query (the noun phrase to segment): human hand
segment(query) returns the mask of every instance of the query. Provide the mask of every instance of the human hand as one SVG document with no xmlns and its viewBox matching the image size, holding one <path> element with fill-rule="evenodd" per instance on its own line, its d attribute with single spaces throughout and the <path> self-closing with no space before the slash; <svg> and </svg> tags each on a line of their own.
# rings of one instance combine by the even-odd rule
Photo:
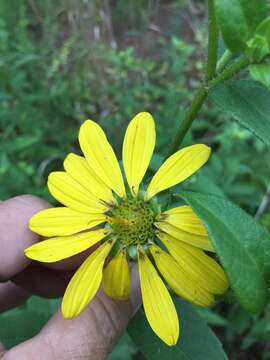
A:
<svg viewBox="0 0 270 360">
<path fill-rule="evenodd" d="M 72 320 L 63 319 L 60 310 L 52 317 L 37 336 L 7 351 L 0 345 L 0 360 L 29 360 L 33 359 L 48 360 L 56 359 L 60 360 L 85 359 L 97 360 L 106 359 L 124 331 L 129 319 L 140 304 L 140 296 L 138 279 L 135 269 L 131 271 L 132 287 L 131 297 L 129 301 L 116 301 L 108 297 L 100 290 L 95 298 L 80 316 Z M 28 228 L 28 220 L 35 213 L 50 206 L 48 203 L 34 196 L 26 195 L 10 199 L 0 204 L 0 313 L 5 311 L 21 304 L 33 294 L 49 298 L 62 296 L 70 278 L 85 258 L 89 255 L 89 251 L 66 260 L 51 264 L 32 263 L 24 255 L 25 248 L 40 240 L 39 236 L 31 232 Z"/>
</svg>

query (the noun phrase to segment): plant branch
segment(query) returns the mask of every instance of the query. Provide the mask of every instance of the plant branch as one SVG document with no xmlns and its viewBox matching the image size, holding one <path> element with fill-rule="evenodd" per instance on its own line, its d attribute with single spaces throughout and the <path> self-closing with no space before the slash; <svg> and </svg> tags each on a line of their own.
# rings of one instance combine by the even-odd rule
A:
<svg viewBox="0 0 270 360">
<path fill-rule="evenodd" d="M 249 59 L 244 55 L 240 57 L 234 62 L 229 66 L 224 69 L 224 70 L 208 83 L 208 87 L 209 89 L 232 78 L 233 77 L 248 66 L 249 64 Z"/>
<path fill-rule="evenodd" d="M 202 85 L 197 92 L 183 120 L 180 124 L 179 128 L 171 145 L 167 154 L 166 158 L 176 151 L 181 143 L 192 124 L 197 115 L 205 101 L 207 97 L 210 90 L 217 85 L 226 81 L 232 78 L 241 71 L 248 66 L 249 62 L 248 58 L 243 55 L 237 59 L 237 60 L 227 67 L 219 74 L 217 76 L 207 83 Z"/>
<path fill-rule="evenodd" d="M 178 149 L 178 147 L 184 138 L 188 130 L 203 104 L 208 94 L 208 90 L 203 86 L 203 87 L 199 88 L 191 104 L 189 109 L 180 125 L 173 142 L 168 153 L 167 157 L 171 155 L 173 153 Z"/>
<path fill-rule="evenodd" d="M 218 46 L 218 42 L 219 34 L 217 21 L 214 0 L 208 0 L 208 50 L 207 63 L 206 76 L 206 80 L 210 80 L 211 79 L 215 76 L 216 70 L 217 60 Z"/>
</svg>

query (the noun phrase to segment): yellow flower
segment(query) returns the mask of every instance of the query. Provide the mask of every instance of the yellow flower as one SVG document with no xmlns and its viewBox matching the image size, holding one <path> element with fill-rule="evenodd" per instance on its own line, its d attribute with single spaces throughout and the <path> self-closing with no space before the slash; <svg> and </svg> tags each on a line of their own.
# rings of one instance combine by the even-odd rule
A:
<svg viewBox="0 0 270 360">
<path fill-rule="evenodd" d="M 122 156 L 127 186 L 125 185 L 117 158 L 102 129 L 98 124 L 90 120 L 85 121 L 80 128 L 79 141 L 84 157 L 69 153 L 64 162 L 64 172 L 54 172 L 49 175 L 48 186 L 51 193 L 64 206 L 41 211 L 30 219 L 30 229 L 43 236 L 53 238 L 36 244 L 26 249 L 25 254 L 31 259 L 43 262 L 55 262 L 77 254 L 98 243 L 99 247 L 84 261 L 71 280 L 66 290 L 62 304 L 62 313 L 65 318 L 72 318 L 80 314 L 94 297 L 101 284 L 105 293 L 113 298 L 125 300 L 129 298 L 130 290 L 129 259 L 137 260 L 138 264 L 142 296 L 145 313 L 150 325 L 155 333 L 168 345 L 176 344 L 179 334 L 179 321 L 172 299 L 159 274 L 160 273 L 171 289 L 179 296 L 197 305 L 206 306 L 214 303 L 214 295 L 224 293 L 229 285 L 222 269 L 214 259 L 203 251 L 214 251 L 204 226 L 189 206 L 183 205 L 161 213 L 154 195 L 185 180 L 205 164 L 210 154 L 210 148 L 202 144 L 189 146 L 178 151 L 166 160 L 154 176 L 144 192 L 140 186 L 151 160 L 156 138 L 154 121 L 150 113 L 142 112 L 135 116 L 128 126 L 124 139 Z M 112 257 L 107 267 L 103 270 L 105 260 L 108 255 Z M 157 244 L 161 241 L 166 251 Z"/>
</svg>

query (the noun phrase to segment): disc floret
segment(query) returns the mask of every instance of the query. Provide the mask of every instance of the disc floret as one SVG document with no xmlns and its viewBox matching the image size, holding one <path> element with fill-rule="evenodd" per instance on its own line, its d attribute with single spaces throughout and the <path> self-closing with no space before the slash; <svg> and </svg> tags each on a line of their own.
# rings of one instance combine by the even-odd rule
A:
<svg viewBox="0 0 270 360">
<path fill-rule="evenodd" d="M 150 203 L 136 198 L 131 199 L 126 199 L 122 201 L 119 205 L 112 210 L 110 215 L 108 221 L 112 229 L 112 234 L 119 240 L 121 247 L 127 247 L 137 245 L 144 245 L 148 242 L 154 239 L 155 234 L 154 229 L 154 224 L 156 216 L 154 211 L 151 206 Z"/>
</svg>

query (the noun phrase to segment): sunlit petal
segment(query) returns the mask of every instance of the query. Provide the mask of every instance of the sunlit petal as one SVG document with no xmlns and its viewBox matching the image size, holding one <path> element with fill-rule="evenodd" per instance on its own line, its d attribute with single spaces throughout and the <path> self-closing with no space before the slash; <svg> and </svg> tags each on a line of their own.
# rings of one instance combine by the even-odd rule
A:
<svg viewBox="0 0 270 360">
<path fill-rule="evenodd" d="M 123 146 L 123 164 L 128 184 L 133 194 L 137 195 L 139 186 L 145 174 L 150 162 L 155 145 L 156 136 L 154 120 L 150 114 L 146 112 L 141 112 L 135 116 L 129 124 L 125 136 Z"/>
<path fill-rule="evenodd" d="M 176 261 L 173 257 L 159 248 L 158 246 L 153 245 L 149 248 L 159 271 L 170 287 L 177 295 L 197 305 L 204 306 L 211 305 L 214 301 L 213 295 L 208 292 L 201 287 L 200 283 L 194 280 Z"/>
<path fill-rule="evenodd" d="M 98 242 L 106 236 L 108 232 L 103 229 L 99 229 L 94 231 L 90 231 L 74 235 L 61 237 L 57 237 L 42 241 L 33 245 L 25 250 L 25 255 L 30 259 L 42 262 L 49 263 L 58 261 L 69 257 L 77 254 L 89 248 Z"/>
<path fill-rule="evenodd" d="M 79 315 L 91 301 L 96 294 L 99 288 L 102 278 L 102 273 L 105 260 L 110 251 L 112 246 L 112 242 L 106 242 L 102 245 L 89 256 L 80 267 L 72 278 L 66 290 L 62 303 L 62 311 L 64 318 L 70 319 L 75 317 Z"/>
<path fill-rule="evenodd" d="M 195 247 L 203 249 L 209 251 L 214 252 L 214 249 L 208 237 L 209 236 L 205 236 L 193 234 L 182 230 L 168 223 L 162 221 L 160 222 L 154 223 L 156 227 L 163 232 L 164 232 L 170 235 L 181 242 L 183 242 L 191 245 Z"/>
<path fill-rule="evenodd" d="M 79 232 L 85 230 L 89 229 L 98 225 L 102 223 L 106 220 L 106 216 L 103 214 L 89 214 L 83 213 L 64 207 L 60 207 L 58 208 L 51 208 L 43 210 L 39 212 L 32 217 L 29 222 L 29 226 L 32 231 L 46 237 L 71 235 Z"/>
<path fill-rule="evenodd" d="M 186 147 L 178 151 L 172 155 L 162 164 L 160 168 L 154 176 L 151 181 L 148 187 L 145 195 L 145 199 L 148 200 L 158 193 L 175 185 L 183 181 L 189 177 L 193 174 L 206 163 L 210 155 L 211 150 L 208 146 L 201 144 L 198 144 Z"/>
<path fill-rule="evenodd" d="M 222 294 L 227 291 L 228 285 L 228 281 L 226 276 L 223 270 L 219 264 L 212 258 L 204 253 L 202 250 L 194 248 L 194 247 L 183 243 L 173 238 L 168 235 L 162 235 L 164 236 L 159 236 L 160 238 L 176 261 L 180 264 L 182 268 L 191 275 L 205 290 L 214 294 Z"/>
<path fill-rule="evenodd" d="M 92 194 L 65 172 L 52 172 L 48 178 L 48 187 L 51 193 L 59 202 L 68 207 L 72 209 L 80 212 L 91 213 L 102 213 L 108 210 L 108 206 L 105 206 L 97 197 Z"/>
<path fill-rule="evenodd" d="M 85 158 L 72 153 L 70 153 L 66 158 L 64 162 L 64 167 L 67 173 L 76 181 L 99 199 L 101 199 L 107 203 L 115 204 L 115 199 L 110 188 L 98 177 L 96 175 L 93 171 L 89 166 Z"/>
<path fill-rule="evenodd" d="M 185 205 L 176 207 L 162 213 L 160 217 L 162 221 L 170 224 L 179 229 L 192 234 L 197 235 L 204 236 L 208 236 L 207 232 L 203 224 L 199 218 L 194 212 L 190 206 Z"/>
<path fill-rule="evenodd" d="M 154 332 L 168 345 L 171 346 L 176 344 L 179 336 L 179 323 L 177 313 L 169 292 L 152 264 L 141 247 L 138 249 L 138 255 L 139 271 L 141 288 L 143 304 L 146 316 L 149 323 Z"/>
<path fill-rule="evenodd" d="M 119 164 L 112 148 L 107 139 L 105 134 L 102 129 L 98 124 L 91 120 L 86 120 L 82 125 L 80 129 L 79 138 L 80 146 L 91 169 L 104 183 L 118 195 L 123 198 L 125 197 L 125 188 Z"/>
</svg>

